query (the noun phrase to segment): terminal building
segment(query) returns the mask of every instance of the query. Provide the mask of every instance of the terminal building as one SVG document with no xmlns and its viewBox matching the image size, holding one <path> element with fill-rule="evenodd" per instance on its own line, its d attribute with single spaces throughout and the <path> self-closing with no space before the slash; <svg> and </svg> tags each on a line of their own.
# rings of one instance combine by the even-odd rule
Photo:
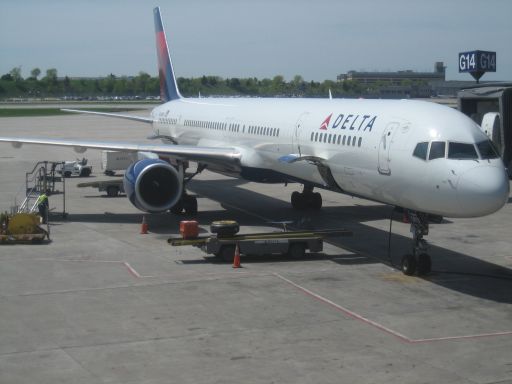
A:
<svg viewBox="0 0 512 384">
<path fill-rule="evenodd" d="M 357 81 L 361 84 L 370 85 L 386 83 L 390 85 L 399 86 L 409 82 L 424 83 L 428 83 L 434 81 L 445 81 L 445 67 L 443 62 L 435 62 L 434 72 L 417 72 L 410 70 L 406 70 L 394 72 L 361 72 L 352 70 L 345 74 L 341 74 L 336 77 L 339 82 L 348 81 Z"/>
<path fill-rule="evenodd" d="M 446 81 L 446 68 L 443 62 L 435 62 L 433 72 L 418 72 L 411 70 L 405 70 L 393 72 L 363 72 L 353 70 L 337 76 L 338 82 L 351 81 L 355 81 L 367 88 L 368 96 L 382 98 L 426 98 L 438 96 L 456 96 L 458 90 L 475 85 L 473 81 Z"/>
</svg>

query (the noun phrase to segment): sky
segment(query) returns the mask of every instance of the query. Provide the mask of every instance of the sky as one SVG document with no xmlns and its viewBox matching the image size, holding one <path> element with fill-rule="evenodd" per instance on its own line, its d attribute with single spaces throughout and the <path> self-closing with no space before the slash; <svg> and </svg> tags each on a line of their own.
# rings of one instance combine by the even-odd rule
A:
<svg viewBox="0 0 512 384">
<path fill-rule="evenodd" d="M 497 52 L 497 72 L 485 74 L 481 80 L 512 80 L 512 0 L 245 0 L 0 0 L 0 75 L 7 73 L 14 67 L 21 66 L 23 76 L 28 77 L 32 68 L 39 67 L 44 75 L 47 68 L 57 68 L 59 76 L 78 76 L 135 75 L 142 71 L 157 76 L 156 55 L 152 8 L 160 6 L 176 74 L 180 77 L 198 77 L 204 75 L 268 78 L 281 75 L 290 80 L 297 74 L 309 81 L 336 80 L 336 76 L 349 70 L 370 71 L 392 71 L 409 69 L 432 72 L 436 61 L 443 61 L 447 67 L 447 80 L 472 80 L 470 74 L 458 74 L 458 53 L 477 49 Z"/>
</svg>

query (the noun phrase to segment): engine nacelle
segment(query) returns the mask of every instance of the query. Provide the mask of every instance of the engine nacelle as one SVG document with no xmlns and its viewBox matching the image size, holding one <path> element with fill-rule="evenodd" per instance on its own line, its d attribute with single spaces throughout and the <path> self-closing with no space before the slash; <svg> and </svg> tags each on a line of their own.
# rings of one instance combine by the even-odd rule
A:
<svg viewBox="0 0 512 384">
<path fill-rule="evenodd" d="M 165 161 L 157 159 L 144 159 L 136 162 L 129 166 L 125 173 L 124 180 L 124 189 L 131 203 L 140 210 L 152 213 L 163 212 L 170 209 L 178 202 L 182 195 L 183 186 L 182 179 L 175 168 Z"/>
</svg>

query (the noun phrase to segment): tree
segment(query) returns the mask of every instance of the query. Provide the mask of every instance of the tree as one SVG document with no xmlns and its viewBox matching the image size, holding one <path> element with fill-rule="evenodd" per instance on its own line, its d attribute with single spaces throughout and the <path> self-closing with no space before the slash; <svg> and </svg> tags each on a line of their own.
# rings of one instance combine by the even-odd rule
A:
<svg viewBox="0 0 512 384">
<path fill-rule="evenodd" d="M 51 68 L 46 70 L 46 78 L 50 83 L 55 84 L 57 83 L 57 69 L 53 68 Z"/>
<path fill-rule="evenodd" d="M 17 82 L 23 79 L 21 75 L 21 66 L 20 66 L 13 68 L 9 73 L 14 81 Z"/>
<path fill-rule="evenodd" d="M 1 76 L 0 80 L 7 81 L 13 81 L 13 78 L 11 74 L 9 73 L 2 75 L 2 78 Z"/>
<path fill-rule="evenodd" d="M 274 95 L 282 95 L 284 92 L 284 84 L 285 86 L 284 77 L 281 75 L 276 75 L 272 80 L 271 93 Z"/>
<path fill-rule="evenodd" d="M 37 80 L 37 79 L 41 73 L 41 70 L 40 69 L 36 67 L 37 68 L 32 69 L 31 72 L 31 77 L 36 80 Z"/>
</svg>

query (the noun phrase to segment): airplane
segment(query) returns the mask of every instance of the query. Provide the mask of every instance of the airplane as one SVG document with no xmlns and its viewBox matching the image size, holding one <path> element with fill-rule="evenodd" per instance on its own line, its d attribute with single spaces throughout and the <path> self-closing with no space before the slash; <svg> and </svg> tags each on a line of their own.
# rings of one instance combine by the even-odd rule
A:
<svg viewBox="0 0 512 384">
<path fill-rule="evenodd" d="M 489 139 L 470 118 L 451 108 L 430 102 L 406 100 L 251 98 L 183 98 L 178 88 L 159 7 L 154 12 L 158 64 L 162 104 L 153 109 L 149 117 L 76 110 L 68 111 L 136 120 L 153 126 L 152 138 L 162 143 L 155 144 L 6 137 L 0 137 L 0 142 L 9 142 L 18 149 L 23 144 L 33 144 L 72 147 L 80 154 L 88 148 L 107 150 L 136 151 L 148 155 L 128 167 L 124 177 L 124 187 L 130 202 L 142 211 L 151 212 L 197 213 L 197 199 L 186 192 L 186 183 L 196 174 L 205 169 L 255 182 L 268 183 L 283 183 L 294 182 L 303 184 L 302 192 L 292 192 L 291 206 L 297 210 L 322 208 L 322 197 L 314 188 L 331 190 L 403 208 L 411 221 L 412 252 L 402 257 L 401 268 L 405 274 L 428 274 L 431 269 L 431 258 L 426 252 L 426 237 L 429 229 L 429 215 L 458 218 L 488 216 L 505 205 L 509 195 L 509 183 L 505 167 Z M 189 161 L 198 163 L 195 174 L 185 173 Z"/>
</svg>

